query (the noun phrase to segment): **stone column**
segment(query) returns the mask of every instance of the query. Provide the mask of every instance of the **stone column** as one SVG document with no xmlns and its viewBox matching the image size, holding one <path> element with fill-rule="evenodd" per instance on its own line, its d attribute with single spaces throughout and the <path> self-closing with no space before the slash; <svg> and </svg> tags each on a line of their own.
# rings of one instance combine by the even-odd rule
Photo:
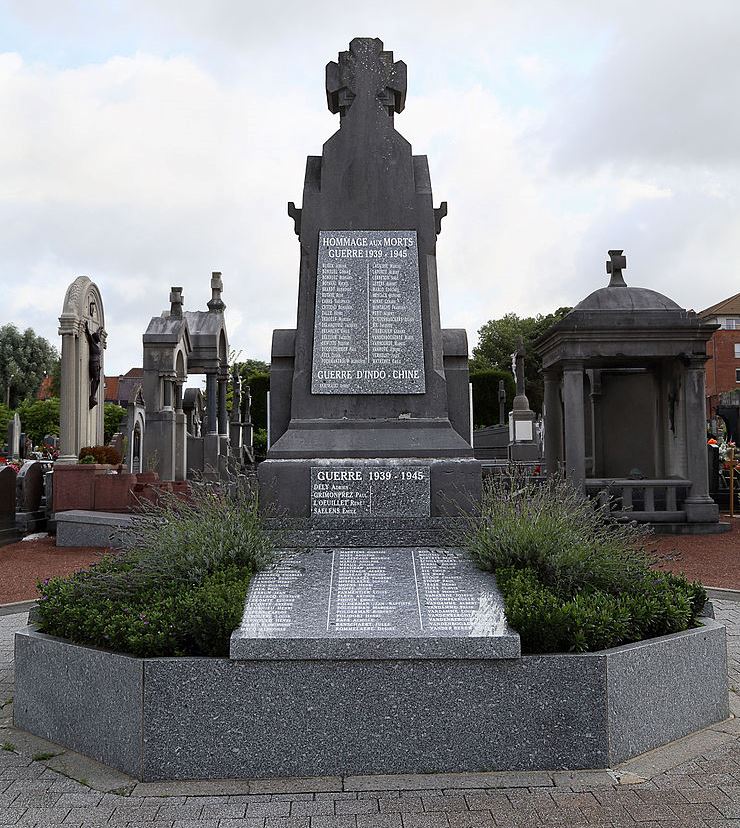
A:
<svg viewBox="0 0 740 828">
<path fill-rule="evenodd" d="M 706 425 L 705 372 L 706 356 L 695 356 L 690 358 L 685 370 L 684 396 L 686 431 L 686 444 L 687 474 L 692 483 L 689 495 L 684 502 L 688 522 L 717 522 L 719 518 L 718 507 L 709 496 Z"/>
<path fill-rule="evenodd" d="M 227 375 L 223 374 L 218 376 L 218 433 L 222 436 L 228 436 L 227 390 Z"/>
<path fill-rule="evenodd" d="M 183 384 L 183 380 L 178 378 L 173 382 L 174 394 L 175 422 L 175 458 L 174 479 L 177 481 L 185 480 L 187 471 L 187 455 L 186 416 L 183 410 L 182 401 L 183 396 L 182 392 Z"/>
<path fill-rule="evenodd" d="M 565 449 L 566 477 L 577 487 L 583 489 L 585 478 L 585 433 L 583 387 L 583 363 L 565 363 L 563 389 L 565 429 Z"/>
<path fill-rule="evenodd" d="M 560 376 L 558 371 L 554 369 L 543 370 L 544 384 L 545 412 L 545 426 L 544 441 L 545 463 L 548 476 L 557 474 L 559 467 L 559 463 L 562 458 L 562 414 L 560 396 Z"/>
<path fill-rule="evenodd" d="M 601 404 L 602 398 L 601 371 L 597 369 L 591 372 L 591 391 L 590 395 L 591 405 L 591 435 L 593 466 L 592 475 L 600 478 L 603 474 L 604 463 L 603 462 L 603 432 L 601 426 Z"/>
<path fill-rule="evenodd" d="M 206 373 L 206 434 L 218 434 L 217 408 L 217 378 L 215 373 Z"/>
<path fill-rule="evenodd" d="M 76 319 L 65 319 L 61 317 L 59 332 L 62 337 L 61 372 L 60 405 L 60 454 L 57 463 L 76 463 L 79 449 L 77 442 L 78 421 L 77 368 L 77 338 L 79 334 L 79 324 Z"/>
</svg>

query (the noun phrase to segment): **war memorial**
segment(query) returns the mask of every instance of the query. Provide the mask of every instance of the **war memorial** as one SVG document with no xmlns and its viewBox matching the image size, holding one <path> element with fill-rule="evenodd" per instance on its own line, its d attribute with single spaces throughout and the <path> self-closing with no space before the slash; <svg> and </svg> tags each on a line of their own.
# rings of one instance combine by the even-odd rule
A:
<svg viewBox="0 0 740 828">
<path fill-rule="evenodd" d="M 279 551 L 277 563 L 252 577 L 241 624 L 231 637 L 229 658 L 141 658 L 70 643 L 29 628 L 16 635 L 15 724 L 144 780 L 593 768 L 607 767 L 728 717 L 725 629 L 708 616 L 696 628 L 594 652 L 524 655 L 493 575 L 481 571 L 453 539 L 481 501 L 481 468 L 471 449 L 467 333 L 441 328 L 437 284 L 455 274 L 437 273 L 435 251 L 448 205 L 434 207 L 429 166 L 394 127 L 406 101 L 406 68 L 378 39 L 357 38 L 326 69 L 326 99 L 340 126 L 318 155 L 307 159 L 302 206 L 288 205 L 300 248 L 297 327 L 273 332 L 269 451 L 257 470 L 261 515 Z M 208 432 L 216 445 L 228 433 L 225 406 L 218 403 L 226 381 L 224 349 L 210 362 L 197 362 L 190 336 L 197 328 L 174 291 L 171 312 L 151 322 L 152 347 L 182 354 L 183 370 L 166 368 L 178 405 L 159 406 L 182 427 L 166 456 L 175 477 L 182 476 L 185 415 L 178 390 L 187 360 L 209 375 Z M 521 380 L 511 424 L 524 460 L 531 448 L 532 418 Z M 207 318 L 216 347 L 225 343 L 219 308 Z M 566 440 L 586 451 L 582 422 L 575 438 L 567 425 Z M 561 445 L 549 436 L 548 457 L 557 458 Z M 569 390 L 571 363 L 563 365 Z"/>
</svg>

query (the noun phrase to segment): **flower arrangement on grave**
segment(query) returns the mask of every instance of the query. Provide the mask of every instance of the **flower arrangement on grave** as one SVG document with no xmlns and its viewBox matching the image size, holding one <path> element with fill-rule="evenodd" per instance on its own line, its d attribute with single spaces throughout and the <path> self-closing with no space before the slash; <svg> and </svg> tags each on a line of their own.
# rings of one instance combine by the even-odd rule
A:
<svg viewBox="0 0 740 828">
<path fill-rule="evenodd" d="M 0 457 L 0 465 L 6 466 L 12 469 L 17 473 L 19 472 L 22 466 L 21 462 L 11 459 Z"/>
</svg>

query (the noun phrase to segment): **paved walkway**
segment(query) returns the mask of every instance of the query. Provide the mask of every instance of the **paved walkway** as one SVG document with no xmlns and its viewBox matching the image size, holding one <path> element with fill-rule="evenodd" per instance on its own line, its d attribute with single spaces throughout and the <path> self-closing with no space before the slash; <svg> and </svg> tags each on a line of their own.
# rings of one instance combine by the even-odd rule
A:
<svg viewBox="0 0 740 828">
<path fill-rule="evenodd" d="M 498 826 L 613 826 L 720 828 L 740 825 L 740 719 L 732 720 L 645 755 L 610 771 L 476 774 L 214 782 L 210 783 L 138 783 L 68 751 L 51 757 L 55 747 L 13 729 L 9 717 L 13 684 L 12 632 L 25 624 L 25 614 L 0 616 L 0 746 L 0 826 L 125 826 L 141 828 L 394 828 L 494 828 Z M 740 715 L 740 602 L 715 601 L 716 618 L 727 624 L 732 707 Z"/>
</svg>

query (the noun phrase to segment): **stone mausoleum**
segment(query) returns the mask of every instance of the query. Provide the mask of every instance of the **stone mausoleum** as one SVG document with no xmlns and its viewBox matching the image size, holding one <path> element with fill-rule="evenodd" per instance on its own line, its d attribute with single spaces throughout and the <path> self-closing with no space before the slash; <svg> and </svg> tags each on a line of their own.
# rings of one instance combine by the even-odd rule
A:
<svg viewBox="0 0 740 828">
<path fill-rule="evenodd" d="M 170 295 L 170 309 L 151 319 L 143 338 L 143 392 L 146 409 L 146 435 L 143 454 L 145 469 L 158 472 L 161 479 L 167 481 L 182 481 L 196 472 L 207 477 L 218 477 L 225 472 L 229 451 L 229 425 L 226 390 L 228 379 L 228 341 L 224 316 L 225 305 L 221 297 L 223 286 L 221 274 L 215 271 L 211 278 L 212 299 L 207 303 L 207 311 L 184 311 L 182 287 L 172 287 Z M 188 433 L 189 420 L 183 405 L 183 389 L 189 374 L 206 375 L 205 422 L 202 427 L 199 419 L 197 435 Z"/>
<path fill-rule="evenodd" d="M 717 505 L 709 498 L 705 414 L 705 378 L 706 345 L 717 326 L 703 322 L 695 312 L 685 310 L 669 298 L 651 289 L 627 286 L 623 274 L 627 261 L 620 250 L 611 250 L 607 270 L 611 275 L 609 284 L 591 293 L 539 339 L 535 346 L 542 357 L 545 389 L 545 458 L 549 474 L 561 472 L 592 495 L 611 498 L 613 508 L 636 519 L 662 525 L 666 531 L 720 531 Z"/>
</svg>

